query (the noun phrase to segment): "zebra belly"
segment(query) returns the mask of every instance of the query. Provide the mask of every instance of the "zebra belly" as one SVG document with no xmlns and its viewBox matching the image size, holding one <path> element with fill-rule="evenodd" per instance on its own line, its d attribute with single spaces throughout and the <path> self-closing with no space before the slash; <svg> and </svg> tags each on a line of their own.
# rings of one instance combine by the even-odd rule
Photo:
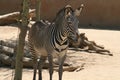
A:
<svg viewBox="0 0 120 80">
<path fill-rule="evenodd" d="M 47 51 L 43 48 L 35 48 L 36 54 L 39 56 L 47 56 Z"/>
<path fill-rule="evenodd" d="M 59 52 L 54 49 L 55 50 L 51 49 L 50 52 L 51 53 L 47 52 L 48 51 L 44 48 L 35 48 L 36 54 L 39 56 L 48 56 L 48 53 L 52 55 L 54 57 L 62 56 L 66 54 L 67 53 L 67 49 L 64 50 Z"/>
</svg>

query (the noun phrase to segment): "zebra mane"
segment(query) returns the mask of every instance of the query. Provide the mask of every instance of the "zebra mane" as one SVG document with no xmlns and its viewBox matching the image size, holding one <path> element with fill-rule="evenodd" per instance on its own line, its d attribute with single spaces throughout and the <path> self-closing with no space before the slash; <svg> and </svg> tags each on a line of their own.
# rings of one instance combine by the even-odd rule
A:
<svg viewBox="0 0 120 80">
<path fill-rule="evenodd" d="M 65 10 L 68 8 L 73 12 L 74 12 L 72 8 L 71 7 L 65 7 L 61 9 L 57 12 L 55 19 L 54 18 L 53 23 L 57 18 L 61 16 L 65 16 Z"/>
<path fill-rule="evenodd" d="M 73 9 L 70 7 L 65 8 L 67 7 L 65 7 L 61 9 L 61 11 L 60 9 L 56 15 L 57 16 L 61 14 L 63 11 L 65 14 L 65 10 L 68 8 L 70 8 L 70 9 L 73 13 Z"/>
</svg>

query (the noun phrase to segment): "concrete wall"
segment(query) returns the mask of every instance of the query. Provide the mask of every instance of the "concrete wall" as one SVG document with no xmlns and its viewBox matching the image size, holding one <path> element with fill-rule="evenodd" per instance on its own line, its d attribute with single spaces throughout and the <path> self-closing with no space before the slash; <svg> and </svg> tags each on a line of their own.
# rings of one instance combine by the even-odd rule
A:
<svg viewBox="0 0 120 80">
<path fill-rule="evenodd" d="M 72 5 L 72 6 L 75 10 L 82 2 L 85 6 L 85 7 L 82 12 L 80 17 L 79 18 L 82 26 L 89 27 L 87 26 L 91 27 L 90 26 L 94 27 L 94 26 L 106 28 L 113 27 L 111 28 L 116 28 L 116 29 L 120 27 L 120 0 L 42 0 L 41 11 L 41 18 L 44 19 L 53 20 L 53 18 L 54 18 L 57 11 L 63 7 L 68 4 Z M 0 0 L 0 14 L 6 13 L 19 10 L 21 5 L 21 1 L 23 0 Z M 35 0 L 31 0 L 31 7 L 34 7 L 35 3 Z"/>
</svg>

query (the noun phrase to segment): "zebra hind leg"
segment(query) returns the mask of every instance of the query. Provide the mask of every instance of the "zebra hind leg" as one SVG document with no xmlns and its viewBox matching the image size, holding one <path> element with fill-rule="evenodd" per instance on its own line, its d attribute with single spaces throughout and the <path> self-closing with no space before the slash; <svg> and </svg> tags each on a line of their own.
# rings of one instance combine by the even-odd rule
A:
<svg viewBox="0 0 120 80">
<path fill-rule="evenodd" d="M 34 70 L 33 76 L 33 80 L 37 80 L 36 79 L 37 68 L 38 66 L 37 57 L 34 56 L 33 59 L 33 64 L 34 62 L 33 66 Z"/>
<path fill-rule="evenodd" d="M 49 67 L 49 70 L 50 80 L 52 80 L 53 70 L 53 56 L 50 54 L 48 54 Z"/>
<path fill-rule="evenodd" d="M 38 63 L 39 76 L 39 80 L 42 80 L 42 69 L 46 59 L 46 57 L 42 56 L 41 56 Z"/>
<path fill-rule="evenodd" d="M 36 52 L 37 51 L 35 51 L 32 43 L 30 42 L 32 42 L 30 38 L 29 39 L 29 44 L 28 44 L 30 52 L 32 53 L 33 65 L 34 72 L 33 75 L 33 80 L 36 80 L 36 76 L 38 65 L 38 61 L 37 60 L 38 58 L 36 54 L 35 56 Z"/>
</svg>

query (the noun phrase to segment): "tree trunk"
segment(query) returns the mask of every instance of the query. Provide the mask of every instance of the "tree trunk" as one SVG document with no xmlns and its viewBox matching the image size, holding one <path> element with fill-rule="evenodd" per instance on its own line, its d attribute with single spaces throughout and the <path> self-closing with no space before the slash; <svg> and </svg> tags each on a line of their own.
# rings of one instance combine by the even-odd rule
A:
<svg viewBox="0 0 120 80">
<path fill-rule="evenodd" d="M 23 57 L 24 53 L 23 55 L 24 51 L 25 39 L 27 31 L 28 26 L 27 28 L 28 23 L 28 19 L 29 7 L 29 1 L 31 0 L 23 0 L 23 3 L 22 8 L 23 6 L 21 14 L 22 26 L 20 28 L 19 41 L 17 48 L 16 60 L 15 71 L 15 75 L 14 80 L 22 80 L 22 73 L 23 61 Z"/>
<path fill-rule="evenodd" d="M 36 0 L 36 21 L 40 21 L 40 12 L 41 0 Z"/>
</svg>

